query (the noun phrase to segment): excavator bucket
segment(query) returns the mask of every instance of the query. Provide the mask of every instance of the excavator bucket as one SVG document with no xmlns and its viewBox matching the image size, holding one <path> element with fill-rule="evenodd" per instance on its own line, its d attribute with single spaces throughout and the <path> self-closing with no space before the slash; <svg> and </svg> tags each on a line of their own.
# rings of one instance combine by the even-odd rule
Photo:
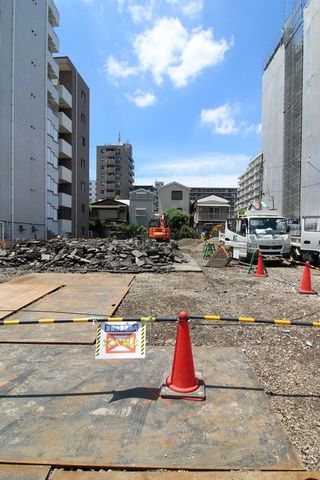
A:
<svg viewBox="0 0 320 480">
<path fill-rule="evenodd" d="M 225 245 L 220 244 L 212 254 L 209 259 L 206 265 L 204 266 L 208 267 L 219 268 L 227 266 L 231 261 L 232 260 L 232 256 L 230 252 L 223 246 Z"/>
</svg>

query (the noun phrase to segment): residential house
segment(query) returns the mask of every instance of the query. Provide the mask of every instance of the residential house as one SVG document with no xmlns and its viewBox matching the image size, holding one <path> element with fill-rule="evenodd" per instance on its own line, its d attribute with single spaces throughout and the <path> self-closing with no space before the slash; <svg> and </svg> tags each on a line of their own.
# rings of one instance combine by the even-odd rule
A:
<svg viewBox="0 0 320 480">
<path fill-rule="evenodd" d="M 177 182 L 172 182 L 161 186 L 158 188 L 159 208 L 159 214 L 164 213 L 168 210 L 166 209 L 173 207 L 184 212 L 188 214 L 190 213 L 190 188 Z"/>
<path fill-rule="evenodd" d="M 154 193 L 143 188 L 141 188 L 130 192 L 130 201 L 129 216 L 131 224 L 141 225 L 147 228 L 149 225 L 149 221 L 154 218 L 155 212 L 155 195 Z"/>
<path fill-rule="evenodd" d="M 193 204 L 192 208 L 193 214 L 193 224 L 194 228 L 199 236 L 200 236 L 202 232 L 206 232 L 210 230 L 212 226 L 224 223 L 228 216 L 229 212 L 229 203 L 226 199 L 213 195 L 197 200 Z"/>
<path fill-rule="evenodd" d="M 129 216 L 129 209 L 128 205 L 120 201 L 109 199 L 105 199 L 95 202 L 90 205 L 90 219 L 91 229 L 94 233 L 95 229 L 100 235 L 104 234 L 107 235 L 109 227 L 115 224 L 128 224 Z M 98 230 L 102 230 L 99 233 Z"/>
</svg>

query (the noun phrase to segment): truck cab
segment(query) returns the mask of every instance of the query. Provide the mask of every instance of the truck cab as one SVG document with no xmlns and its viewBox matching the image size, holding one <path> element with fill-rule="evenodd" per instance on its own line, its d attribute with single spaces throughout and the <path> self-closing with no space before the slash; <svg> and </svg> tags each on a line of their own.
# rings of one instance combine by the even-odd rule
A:
<svg viewBox="0 0 320 480">
<path fill-rule="evenodd" d="M 224 241 L 225 245 L 231 247 L 233 258 L 238 259 L 246 259 L 258 250 L 262 255 L 270 258 L 275 257 L 280 258 L 289 256 L 290 248 L 290 239 L 289 232 L 290 228 L 287 223 L 285 218 L 277 214 L 273 211 L 248 211 L 246 214 L 238 218 L 233 218 L 227 219 L 224 234 L 220 234 L 220 240 Z"/>
</svg>

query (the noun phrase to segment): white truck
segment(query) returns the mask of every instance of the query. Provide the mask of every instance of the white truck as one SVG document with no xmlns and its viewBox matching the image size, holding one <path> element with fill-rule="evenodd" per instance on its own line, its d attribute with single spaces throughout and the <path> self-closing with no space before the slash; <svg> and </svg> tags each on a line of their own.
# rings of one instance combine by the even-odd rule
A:
<svg viewBox="0 0 320 480">
<path fill-rule="evenodd" d="M 249 259 L 254 252 L 258 250 L 263 256 L 271 258 L 275 257 L 280 258 L 290 257 L 290 237 L 289 232 L 290 228 L 285 218 L 273 210 L 247 210 L 245 214 L 236 218 L 231 218 L 226 220 L 225 231 L 219 235 L 219 239 L 232 250 L 232 256 L 234 259 L 245 260 Z"/>
<path fill-rule="evenodd" d="M 308 261 L 318 266 L 319 266 L 320 242 L 320 216 L 310 216 L 301 216 L 301 225 L 290 225 L 291 241 L 291 257 L 295 260 Z"/>
</svg>

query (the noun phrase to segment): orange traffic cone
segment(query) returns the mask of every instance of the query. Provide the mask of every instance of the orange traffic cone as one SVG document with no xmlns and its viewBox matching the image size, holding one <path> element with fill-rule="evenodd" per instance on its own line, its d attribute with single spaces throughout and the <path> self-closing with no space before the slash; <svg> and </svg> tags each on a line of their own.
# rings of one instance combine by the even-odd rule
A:
<svg viewBox="0 0 320 480">
<path fill-rule="evenodd" d="M 305 264 L 301 281 L 300 287 L 298 290 L 299 293 L 309 294 L 313 294 L 317 293 L 311 288 L 311 278 L 310 265 L 308 261 Z"/>
<path fill-rule="evenodd" d="M 181 311 L 179 314 L 179 320 L 177 330 L 176 342 L 172 370 L 171 375 L 167 378 L 166 383 L 162 388 L 160 394 L 161 397 L 201 400 L 205 398 L 204 385 L 202 381 L 196 378 L 193 359 L 191 341 L 189 327 L 189 317 L 187 312 Z"/>
<path fill-rule="evenodd" d="M 266 273 L 264 267 L 263 257 L 260 253 L 258 256 L 258 260 L 256 270 L 255 276 L 258 277 L 265 277 L 266 275 Z"/>
</svg>

